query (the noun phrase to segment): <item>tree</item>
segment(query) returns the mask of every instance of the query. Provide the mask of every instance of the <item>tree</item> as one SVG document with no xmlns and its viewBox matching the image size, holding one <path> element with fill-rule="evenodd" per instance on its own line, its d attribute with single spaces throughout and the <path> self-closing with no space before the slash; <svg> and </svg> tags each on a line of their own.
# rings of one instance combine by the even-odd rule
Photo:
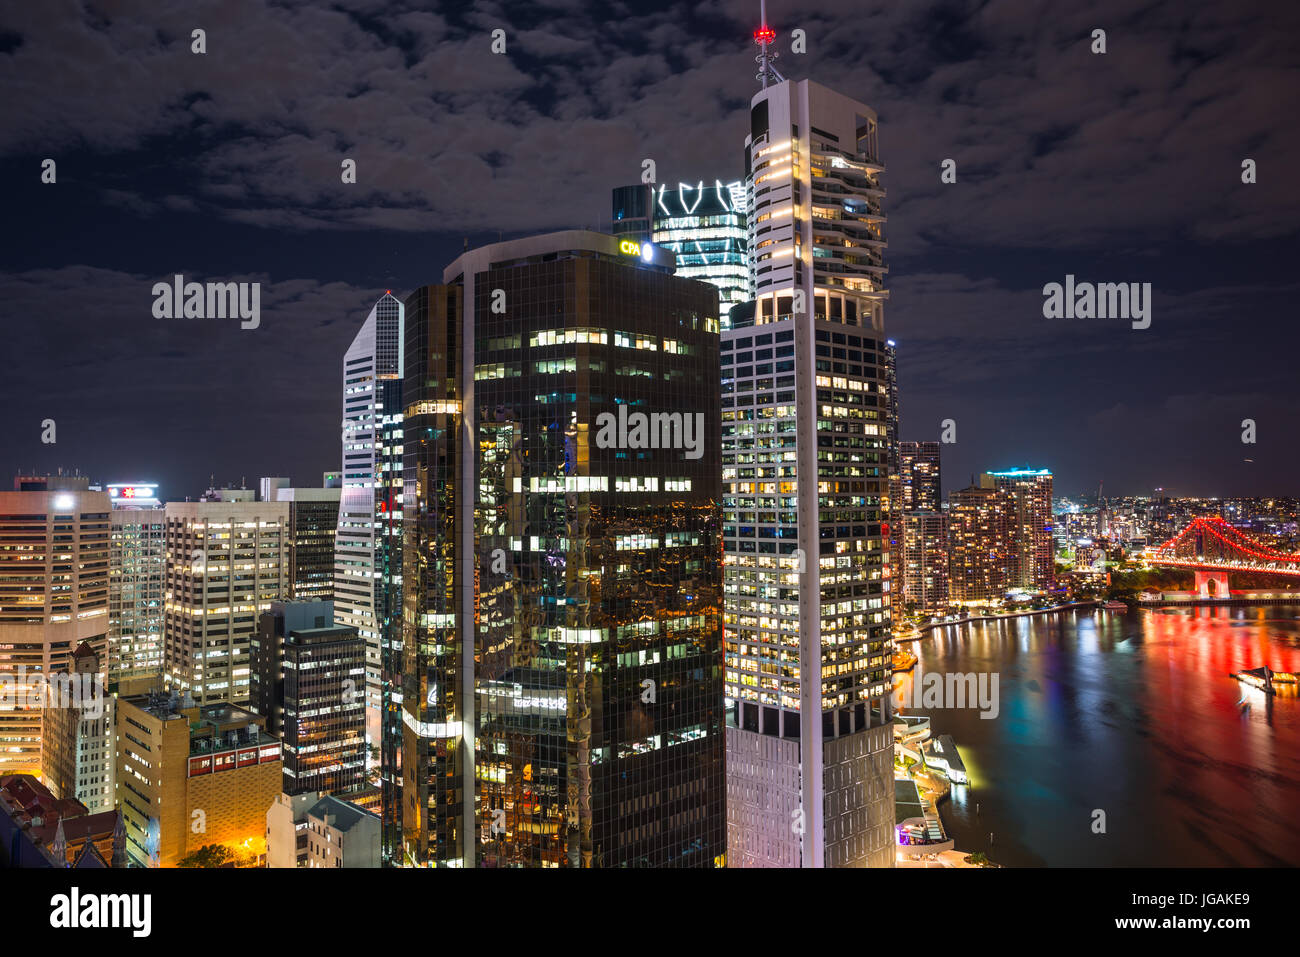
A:
<svg viewBox="0 0 1300 957">
<path fill-rule="evenodd" d="M 219 868 L 232 861 L 234 857 L 230 849 L 223 845 L 213 844 L 201 847 L 177 863 L 177 867 L 186 868 Z"/>
</svg>

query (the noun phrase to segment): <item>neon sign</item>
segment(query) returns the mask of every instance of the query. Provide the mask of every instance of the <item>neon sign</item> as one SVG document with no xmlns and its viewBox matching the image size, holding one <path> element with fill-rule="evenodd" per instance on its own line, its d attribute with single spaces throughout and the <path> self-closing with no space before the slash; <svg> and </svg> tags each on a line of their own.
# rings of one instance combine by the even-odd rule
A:
<svg viewBox="0 0 1300 957">
<path fill-rule="evenodd" d="M 629 240 L 622 240 L 619 246 L 621 252 L 626 255 L 641 255 L 641 245 L 635 241 Z"/>
</svg>

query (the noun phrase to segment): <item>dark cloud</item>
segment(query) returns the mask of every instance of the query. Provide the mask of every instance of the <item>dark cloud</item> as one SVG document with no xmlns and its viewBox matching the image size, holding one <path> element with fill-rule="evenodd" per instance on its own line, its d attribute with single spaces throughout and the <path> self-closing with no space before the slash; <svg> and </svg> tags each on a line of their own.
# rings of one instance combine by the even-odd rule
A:
<svg viewBox="0 0 1300 957">
<path fill-rule="evenodd" d="M 16 186 L 11 211 L 31 228 L 11 231 L 5 326 L 19 329 L 52 284 L 62 305 L 34 337 L 44 345 L 3 388 L 30 418 L 42 403 L 30 392 L 89 361 L 148 401 L 158 427 L 177 441 L 152 453 L 183 458 L 204 474 L 270 449 L 282 409 L 311 425 L 262 459 L 273 472 L 337 457 L 336 368 L 343 348 L 379 291 L 434 280 L 464 235 L 481 239 L 606 221 L 610 187 L 639 179 L 642 159 L 654 158 L 661 181 L 738 178 L 753 77 L 755 3 L 490 2 L 459 6 L 380 2 L 123 2 L 11 6 L 0 48 L 0 162 L 10 182 L 35 183 L 41 157 L 60 159 L 59 187 Z M 886 326 L 902 347 L 904 436 L 923 437 L 955 405 L 972 426 L 950 455 L 950 476 L 1019 455 L 1059 470 L 1063 486 L 1089 486 L 1098 470 L 1140 489 L 1216 418 L 1188 416 L 1169 397 L 1206 395 L 1217 410 L 1265 404 L 1264 395 L 1289 395 L 1277 357 L 1296 351 L 1290 312 L 1300 194 L 1290 173 L 1300 134 L 1290 117 L 1300 86 L 1295 40 L 1300 7 L 1254 0 L 1224 5 L 1103 1 L 1085 7 L 1013 0 L 900 3 L 883 0 L 768 3 L 787 77 L 810 77 L 869 103 L 881 113 L 892 293 Z M 259 274 L 298 339 L 231 330 L 160 329 L 139 306 L 136 289 L 185 268 L 224 280 Z M 1043 320 L 1041 287 L 1070 273 L 1096 281 L 1152 282 L 1157 294 L 1152 329 Z M 1248 477 L 1192 456 L 1180 481 L 1201 491 L 1282 491 L 1300 462 L 1283 429 L 1260 431 L 1279 446 Z M 88 435 L 66 464 L 100 467 L 114 446 Z M 237 409 L 237 432 L 186 397 L 214 394 Z M 253 405 L 219 376 L 242 349 L 239 373 L 264 401 Z M 1099 414 L 1152 423 L 1141 441 Z M 939 182 L 942 159 L 958 161 L 958 184 Z M 1243 158 L 1258 161 L 1259 183 L 1240 183 Z M 207 55 L 189 52 L 193 28 L 207 30 Z M 358 184 L 340 182 L 342 159 L 357 160 Z M 808 53 L 790 53 L 790 30 L 805 30 Z M 1108 53 L 1090 53 L 1090 33 L 1105 28 Z M 506 30 L 507 55 L 492 54 L 490 32 Z M 214 430 L 212 441 L 192 442 L 196 422 Z M 82 400 L 94 394 L 94 379 L 73 383 Z M 1266 414 L 1295 417 L 1285 398 Z"/>
</svg>

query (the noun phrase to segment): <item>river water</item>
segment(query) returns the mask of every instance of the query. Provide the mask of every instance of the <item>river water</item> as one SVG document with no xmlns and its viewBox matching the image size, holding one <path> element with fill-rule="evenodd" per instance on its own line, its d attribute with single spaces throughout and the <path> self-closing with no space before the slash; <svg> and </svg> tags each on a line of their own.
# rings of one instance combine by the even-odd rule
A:
<svg viewBox="0 0 1300 957">
<path fill-rule="evenodd" d="M 929 671 L 998 674 L 999 714 L 984 720 L 977 709 L 903 709 L 930 716 L 933 734 L 952 734 L 972 779 L 939 806 L 944 823 L 960 851 L 984 850 L 994 862 L 1010 866 L 1221 866 L 1300 865 L 1300 700 L 1293 691 L 1273 697 L 1239 684 L 1228 673 L 1267 664 L 1277 671 L 1300 671 L 1300 606 L 1225 606 L 1109 612 L 1088 609 L 946 627 L 908 645 L 921 659 L 913 673 L 896 679 L 901 688 Z"/>
</svg>

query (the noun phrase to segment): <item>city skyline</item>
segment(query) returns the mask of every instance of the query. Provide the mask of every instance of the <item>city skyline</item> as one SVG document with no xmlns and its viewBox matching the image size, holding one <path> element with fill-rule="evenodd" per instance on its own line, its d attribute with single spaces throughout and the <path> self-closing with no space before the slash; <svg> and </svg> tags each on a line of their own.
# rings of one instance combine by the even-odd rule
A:
<svg viewBox="0 0 1300 957">
<path fill-rule="evenodd" d="M 644 158 L 655 159 L 658 184 L 743 178 L 737 143 L 754 83 L 749 0 L 699 10 L 628 5 L 617 16 L 596 4 L 558 1 L 534 6 L 488 4 L 466 14 L 391 13 L 251 9 L 239 36 L 275 38 L 282 70 L 254 100 L 243 78 L 261 49 L 209 25 L 205 54 L 190 53 L 190 16 L 164 9 L 147 40 L 122 25 L 23 9 L 0 42 L 11 98 L 0 151 L 12 211 L 38 241 L 11 245 L 1 280 L 14 337 L 30 350 L 7 381 L 0 471 L 79 469 L 101 481 L 152 478 L 169 498 L 197 497 L 215 472 L 218 485 L 288 471 L 300 485 L 336 464 L 337 398 L 328 388 L 356 316 L 387 289 L 404 296 L 464 246 L 575 225 L 609 226 L 609 190 L 639 180 Z M 881 114 L 890 197 L 891 337 L 898 341 L 902 439 L 933 442 L 953 419 L 957 442 L 946 446 L 945 494 L 974 473 L 1030 463 L 1052 468 L 1063 494 L 1092 489 L 1210 495 L 1282 494 L 1300 459 L 1287 431 L 1300 413 L 1282 365 L 1261 357 L 1255 342 L 1290 342 L 1288 261 L 1300 248 L 1293 226 L 1300 196 L 1282 170 L 1297 132 L 1270 119 L 1296 88 L 1278 39 L 1297 14 L 1259 2 L 1183 19 L 1161 6 L 1135 14 L 1118 4 L 1037 20 L 1014 12 L 775 2 L 768 11 L 784 76 L 814 80 L 869 103 Z M 150 288 L 179 274 L 196 281 L 262 281 L 262 324 L 246 331 L 236 321 L 154 319 Z M 1070 276 L 1089 282 L 1151 282 L 1152 325 L 1044 318 L 1042 287 Z M 90 112 L 79 81 L 44 67 L 49 52 L 87 42 L 86 67 L 117 77 L 116 57 L 140 58 L 176 81 L 172 96 L 121 78 L 108 108 Z M 54 297 L 60 317 L 19 326 Z M 92 393 L 108 386 L 114 399 L 86 415 Z M 1241 183 L 1242 158 L 1257 160 L 1258 182 Z M 1107 53 L 1090 52 L 1091 32 L 1108 29 Z M 371 116 L 406 116 L 395 130 L 377 129 Z M 57 182 L 40 183 L 43 158 L 57 161 Z M 54 391 L 45 386 L 68 368 L 82 375 Z M 356 184 L 340 182 L 343 159 L 356 160 Z M 495 27 L 505 29 L 506 55 L 490 52 Z M 1257 442 L 1242 443 L 1243 420 L 1257 423 Z M 956 160 L 955 184 L 940 180 L 946 158 Z M 806 32 L 806 54 L 792 51 L 794 29 Z M 57 423 L 56 442 L 41 442 L 46 419 Z M 396 106 L 422 94 L 422 110 Z M 593 149 L 567 149 L 576 135 Z"/>
<path fill-rule="evenodd" d="M 11 85 L 0 135 L 0 171 L 25 177 L 0 288 L 10 319 L 0 484 L 0 867 L 244 869 L 437 869 L 1106 868 L 1266 868 L 1300 863 L 1300 834 L 1291 828 L 1300 782 L 1300 470 L 1289 254 L 1300 253 L 1300 192 L 1286 172 L 1300 134 L 1279 119 L 1300 88 L 1300 61 L 1283 41 L 1300 10 L 1257 0 L 1214 11 L 1106 0 L 1084 13 L 1030 0 L 940 0 L 913 8 L 878 0 L 723 0 L 707 7 L 626 0 L 487 0 L 451 12 L 401 0 L 258 0 L 110 15 L 89 2 L 63 17 L 22 9 L 0 31 L 0 77 Z M 1204 908 L 1252 903 L 1190 883 Z M 120 905 L 132 921 L 152 903 L 149 889 Z"/>
</svg>

